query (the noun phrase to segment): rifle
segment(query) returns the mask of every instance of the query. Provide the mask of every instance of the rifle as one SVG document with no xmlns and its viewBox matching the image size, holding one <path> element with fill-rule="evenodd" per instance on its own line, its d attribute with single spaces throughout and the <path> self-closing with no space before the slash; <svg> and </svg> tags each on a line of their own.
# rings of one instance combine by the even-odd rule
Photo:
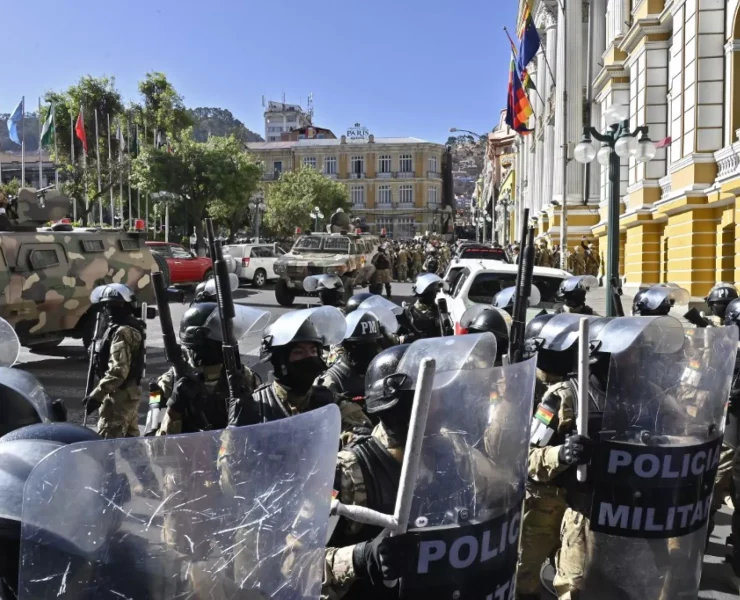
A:
<svg viewBox="0 0 740 600">
<path fill-rule="evenodd" d="M 97 359 L 97 342 L 100 335 L 104 319 L 104 314 L 102 310 L 98 310 L 96 317 L 96 321 L 93 338 L 89 350 L 89 363 L 85 391 L 85 397 L 87 397 L 93 390 L 95 386 L 95 370 Z M 86 426 L 87 416 L 88 418 L 87 409 L 84 410 L 83 426 Z"/>
<path fill-rule="evenodd" d="M 612 299 L 615 312 L 617 317 L 621 317 L 625 316 L 624 310 L 621 299 L 622 291 L 621 287 L 617 276 L 612 279 Z"/>
<path fill-rule="evenodd" d="M 697 308 L 693 307 L 683 317 L 692 324 L 699 328 L 704 328 L 708 327 L 712 324 L 700 314 Z"/>
<path fill-rule="evenodd" d="M 216 240 L 212 220 L 208 217 L 205 221 L 208 242 L 213 263 L 214 277 L 216 286 L 217 304 L 221 330 L 223 361 L 229 393 L 229 426 L 239 426 L 259 423 L 261 419 L 255 409 L 250 406 L 251 395 L 247 388 L 242 368 L 238 345 L 233 333 L 233 320 L 235 316 L 235 312 L 231 288 L 229 280 L 227 263 L 224 259 L 220 242 Z"/>
<path fill-rule="evenodd" d="M 534 228 L 528 227 L 529 217 L 529 209 L 525 209 L 522 220 L 521 241 L 526 240 L 526 245 L 520 255 L 516 280 L 516 287 L 510 335 L 509 355 L 511 364 L 523 361 L 527 310 L 532 287 L 535 247 L 535 235 Z"/>
</svg>

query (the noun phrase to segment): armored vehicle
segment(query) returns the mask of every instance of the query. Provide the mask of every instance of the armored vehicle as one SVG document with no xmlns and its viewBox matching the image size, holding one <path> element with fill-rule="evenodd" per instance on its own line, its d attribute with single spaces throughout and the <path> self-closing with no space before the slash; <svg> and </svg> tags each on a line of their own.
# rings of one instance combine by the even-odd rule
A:
<svg viewBox="0 0 740 600">
<path fill-rule="evenodd" d="M 291 306 L 297 296 L 316 295 L 306 292 L 303 288 L 303 280 L 307 275 L 330 274 L 339 276 L 343 280 L 345 301 L 352 296 L 354 287 L 366 285 L 374 269 L 371 262 L 379 247 L 379 240 L 376 236 L 364 233 L 352 234 L 342 233 L 313 233 L 302 235 L 298 238 L 290 252 L 280 257 L 274 264 L 274 271 L 281 278 L 276 282 L 275 293 L 277 302 L 283 306 Z"/>
<path fill-rule="evenodd" d="M 57 346 L 66 337 L 82 339 L 87 347 L 92 338 L 96 319 L 89 298 L 91 291 L 100 284 L 113 282 L 126 284 L 135 292 L 140 302 L 154 303 L 150 273 L 166 269 L 166 263 L 160 267 L 145 243 L 144 233 L 93 227 L 77 228 L 66 222 L 71 200 L 54 190 L 35 190 L 24 188 L 11 201 L 0 200 L 5 213 L 0 215 L 0 289 L 4 290 L 0 298 L 0 316 L 13 326 L 22 344 L 36 351 L 43 351 Z"/>
</svg>

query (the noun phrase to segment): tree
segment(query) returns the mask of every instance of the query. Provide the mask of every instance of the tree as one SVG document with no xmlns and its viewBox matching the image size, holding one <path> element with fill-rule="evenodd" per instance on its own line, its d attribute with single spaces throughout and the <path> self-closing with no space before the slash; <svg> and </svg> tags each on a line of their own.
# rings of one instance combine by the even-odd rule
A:
<svg viewBox="0 0 740 600">
<path fill-rule="evenodd" d="M 313 228 L 313 223 L 310 214 L 314 207 L 318 206 L 327 219 L 338 208 L 348 211 L 350 206 L 347 188 L 341 183 L 323 176 L 313 168 L 305 166 L 299 170 L 283 173 L 278 181 L 268 186 L 266 202 L 267 206 L 265 218 L 267 225 L 279 235 L 291 235 L 296 227 Z"/>
<path fill-rule="evenodd" d="M 243 143 L 264 141 L 262 137 L 250 130 L 228 110 L 219 108 L 201 107 L 187 111 L 194 123 L 193 132 L 194 137 L 197 141 L 204 142 L 211 136 L 220 136 L 227 137 L 234 134 L 235 138 Z"/>
<path fill-rule="evenodd" d="M 194 141 L 191 130 L 185 130 L 179 138 L 172 141 L 168 150 L 145 146 L 132 164 L 132 182 L 146 193 L 166 191 L 179 196 L 179 206 L 194 224 L 199 241 L 203 236 L 203 220 L 208 216 L 210 207 L 223 218 L 228 218 L 229 211 L 238 216 L 240 208 L 256 189 L 261 176 L 261 167 L 245 155 L 239 142 L 234 138 L 211 137 L 206 143 Z"/>
<path fill-rule="evenodd" d="M 138 109 L 152 136 L 159 130 L 166 134 L 168 138 L 176 138 L 185 130 L 192 126 L 193 122 L 184 105 L 183 98 L 177 92 L 164 74 L 160 72 L 149 72 L 144 80 L 140 82 L 138 87 L 143 99 L 140 109 Z"/>
</svg>

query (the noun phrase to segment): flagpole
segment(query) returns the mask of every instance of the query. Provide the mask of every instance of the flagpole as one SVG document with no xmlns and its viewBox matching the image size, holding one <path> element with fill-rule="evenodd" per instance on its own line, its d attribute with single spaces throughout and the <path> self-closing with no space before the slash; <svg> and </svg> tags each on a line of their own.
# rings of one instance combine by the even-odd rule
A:
<svg viewBox="0 0 740 600">
<path fill-rule="evenodd" d="M 22 169 L 21 178 L 21 188 L 26 187 L 25 172 L 25 125 L 24 121 L 25 119 L 25 96 L 22 97 L 21 122 L 21 171 Z"/>
<path fill-rule="evenodd" d="M 137 218 L 141 219 L 141 203 L 140 190 L 137 186 Z M 137 122 L 136 127 L 136 150 L 138 156 L 139 142 L 139 126 Z"/>
<path fill-rule="evenodd" d="M 74 170 L 75 166 L 75 153 L 74 136 L 75 138 L 74 117 L 70 112 L 71 151 L 71 163 Z M 77 200 L 76 197 L 73 201 L 73 221 L 77 223 Z"/>
<path fill-rule="evenodd" d="M 59 161 L 58 152 L 57 134 L 56 121 L 56 107 L 55 103 L 51 103 L 51 109 L 53 112 L 52 121 L 54 128 L 54 150 L 55 182 L 55 186 L 58 191 L 59 189 L 59 175 L 57 166 Z"/>
<path fill-rule="evenodd" d="M 109 187 L 110 197 L 110 205 L 111 227 L 114 227 L 115 221 L 115 206 L 112 177 L 112 165 L 113 167 L 112 158 L 111 131 L 110 124 L 110 113 L 107 113 L 107 125 L 108 147 L 109 156 L 108 157 L 109 179 L 110 189 Z"/>
<path fill-rule="evenodd" d="M 38 188 L 39 190 L 43 188 L 42 179 L 43 170 L 42 159 L 42 146 L 43 146 L 41 138 L 43 122 L 41 116 L 41 99 L 42 98 L 38 97 L 38 111 L 39 133 L 39 146 L 38 151 L 39 167 L 39 171 Z"/>
<path fill-rule="evenodd" d="M 123 185 L 122 173 L 123 159 L 123 131 L 121 125 L 121 120 L 119 115 L 118 122 L 118 131 L 120 132 L 119 141 L 119 193 L 120 211 L 121 229 L 124 229 L 124 208 Z"/>
<path fill-rule="evenodd" d="M 517 51 L 513 40 L 510 35 L 506 26 L 503 27 L 503 28 L 510 42 L 515 60 L 517 57 Z M 515 74 L 520 80 L 522 84 L 522 88 L 529 99 L 528 90 L 521 79 L 521 75 L 518 72 L 518 65 L 515 70 Z M 544 107 L 545 103 L 544 100 L 539 91 L 535 86 L 534 88 L 536 92 Z"/>
<path fill-rule="evenodd" d="M 103 225 L 102 191 L 102 190 L 100 160 L 100 146 L 99 139 L 98 116 L 97 108 L 94 110 L 95 120 L 96 155 L 97 173 L 98 199 L 99 219 L 99 223 L 102 228 Z"/>
<path fill-rule="evenodd" d="M 132 229 L 132 221 L 133 217 L 132 212 L 132 204 L 131 181 L 131 134 L 130 119 L 127 119 L 127 129 L 128 139 L 127 143 L 128 153 L 128 175 L 127 173 L 128 181 L 128 201 L 129 229 Z"/>
</svg>

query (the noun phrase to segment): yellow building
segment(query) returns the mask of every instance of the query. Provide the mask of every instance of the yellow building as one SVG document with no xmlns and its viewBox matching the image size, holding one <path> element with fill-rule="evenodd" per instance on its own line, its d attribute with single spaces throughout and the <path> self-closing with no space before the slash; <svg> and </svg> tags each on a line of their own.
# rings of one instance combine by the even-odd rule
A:
<svg viewBox="0 0 740 600">
<path fill-rule="evenodd" d="M 343 182 L 347 187 L 352 206 L 352 216 L 363 217 L 372 232 L 379 233 L 385 228 L 388 235 L 398 238 L 409 238 L 416 234 L 440 229 L 442 213 L 442 160 L 445 149 L 443 145 L 424 141 L 416 138 L 376 138 L 371 134 L 361 138 L 351 139 L 344 135 L 339 139 L 304 139 L 287 142 L 263 142 L 246 144 L 248 151 L 256 155 L 265 165 L 265 178 L 267 182 L 277 179 L 281 173 L 303 166 L 311 166 L 326 176 Z"/>
<path fill-rule="evenodd" d="M 525 205 L 548 214 L 550 238 L 557 243 L 561 234 L 560 206 L 567 201 L 569 247 L 584 235 L 595 237 L 605 252 L 607 228 L 606 213 L 609 188 L 607 168 L 592 162 L 590 186 L 584 184 L 584 168 L 572 160 L 563 168 L 560 148 L 579 143 L 585 106 L 571 100 L 586 97 L 588 18 L 594 19 L 592 126 L 605 132 L 608 107 L 617 104 L 628 106 L 630 128 L 647 125 L 653 141 L 662 146 L 653 160 L 644 164 L 623 158 L 621 172 L 620 267 L 627 289 L 660 282 L 674 282 L 688 289 L 695 300 L 702 297 L 716 281 L 740 282 L 740 198 L 740 0 L 591 0 L 580 3 L 566 2 L 564 8 L 543 0 L 528 0 L 544 45 L 529 70 L 540 90 L 553 90 L 542 102 L 533 98 L 536 117 L 531 123 L 536 132 L 520 139 L 520 193 Z M 568 112 L 562 115 L 562 89 L 567 90 Z M 561 34 L 563 20 L 568 23 L 567 48 Z M 519 0 L 519 13 L 523 12 L 526 0 Z M 566 76 L 559 63 L 567 59 Z"/>
</svg>

